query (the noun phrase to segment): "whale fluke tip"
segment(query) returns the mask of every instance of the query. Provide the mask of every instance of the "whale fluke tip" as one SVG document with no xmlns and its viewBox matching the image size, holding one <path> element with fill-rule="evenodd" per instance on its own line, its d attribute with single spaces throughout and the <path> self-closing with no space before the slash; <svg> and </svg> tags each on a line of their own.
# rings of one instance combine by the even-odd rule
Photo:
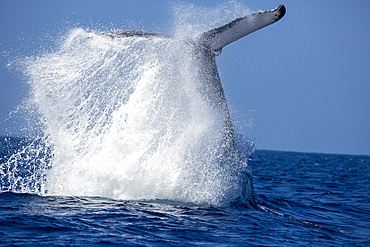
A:
<svg viewBox="0 0 370 247">
<path fill-rule="evenodd" d="M 221 49 L 226 45 L 239 39 L 253 32 L 278 21 L 286 14 L 286 10 L 285 6 L 281 4 L 273 10 L 269 10 L 252 13 L 243 17 L 235 19 L 235 20 L 227 24 L 222 26 L 203 33 L 199 35 L 199 39 L 203 45 L 210 48 L 214 55 L 220 54 Z"/>
<path fill-rule="evenodd" d="M 286 9 L 284 5 L 279 5 L 276 10 L 277 10 L 277 15 L 279 21 L 286 13 Z"/>
</svg>

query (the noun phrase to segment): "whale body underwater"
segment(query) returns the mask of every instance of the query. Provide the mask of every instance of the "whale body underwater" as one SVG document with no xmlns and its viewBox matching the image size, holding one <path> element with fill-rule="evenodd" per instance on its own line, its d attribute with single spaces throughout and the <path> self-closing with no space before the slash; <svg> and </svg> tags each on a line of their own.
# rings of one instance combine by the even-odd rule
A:
<svg viewBox="0 0 370 247">
<path fill-rule="evenodd" d="M 221 53 L 223 47 L 251 33 L 276 22 L 282 18 L 286 14 L 286 9 L 284 5 L 279 5 L 276 9 L 270 10 L 255 12 L 240 18 L 238 18 L 227 24 L 217 28 L 204 32 L 192 39 L 187 39 L 183 41 L 191 44 L 195 61 L 200 61 L 198 71 L 199 80 L 208 83 L 205 85 L 201 85 L 199 89 L 204 97 L 206 101 L 222 112 L 224 119 L 223 147 L 227 149 L 235 145 L 235 141 L 234 132 L 229 109 L 227 103 L 217 68 L 215 57 Z M 142 31 L 107 31 L 100 34 L 114 38 L 136 37 L 172 39 L 175 37 L 161 33 Z"/>
</svg>

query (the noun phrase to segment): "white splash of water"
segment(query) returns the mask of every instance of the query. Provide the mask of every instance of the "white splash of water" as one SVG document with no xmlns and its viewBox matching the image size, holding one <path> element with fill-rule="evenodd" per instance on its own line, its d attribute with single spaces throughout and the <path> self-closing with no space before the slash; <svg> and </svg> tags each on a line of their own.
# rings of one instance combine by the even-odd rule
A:
<svg viewBox="0 0 370 247">
<path fill-rule="evenodd" d="M 222 144 L 223 140 L 224 114 L 210 105 L 198 88 L 207 81 L 201 81 L 198 75 L 199 62 L 194 57 L 192 45 L 179 39 L 129 37 L 113 39 L 109 37 L 79 29 L 73 29 L 67 34 L 58 50 L 27 61 L 27 72 L 32 90 L 31 103 L 36 106 L 42 123 L 45 141 L 51 153 L 50 160 L 43 170 L 44 176 L 39 190 L 40 194 L 98 196 L 128 200 L 153 199 L 163 199 L 216 204 L 229 203 L 241 198 L 241 202 L 251 201 L 251 182 L 245 172 L 246 166 L 246 159 L 233 150 L 228 153 L 229 157 L 223 157 Z"/>
<path fill-rule="evenodd" d="M 189 3 L 181 2 L 177 2 L 172 5 L 172 7 L 175 13 L 173 16 L 174 29 L 173 32 L 176 37 L 188 38 L 192 38 L 199 33 L 204 32 L 223 25 L 236 19 L 247 15 L 251 13 L 251 10 L 238 1 L 228 1 L 215 7 L 205 7 L 199 6 Z"/>
</svg>

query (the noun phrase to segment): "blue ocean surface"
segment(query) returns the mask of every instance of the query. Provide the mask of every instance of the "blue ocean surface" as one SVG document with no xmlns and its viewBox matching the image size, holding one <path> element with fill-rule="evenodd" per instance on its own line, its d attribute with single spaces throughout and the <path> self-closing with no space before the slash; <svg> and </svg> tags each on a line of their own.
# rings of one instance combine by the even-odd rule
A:
<svg viewBox="0 0 370 247">
<path fill-rule="evenodd" d="M 252 154 L 249 164 L 253 172 L 254 188 L 257 207 L 253 208 L 241 206 L 222 206 L 166 200 L 114 200 L 109 198 L 73 196 L 52 196 L 8 191 L 0 193 L 0 246 L 189 246 L 195 245 L 204 246 L 370 246 L 370 156 L 362 156 L 304 153 L 257 150 Z M 1 152 L 0 161 L 2 174 L 6 173 L 8 159 L 30 142 L 22 138 L 2 137 L 0 141 Z M 1 189 L 6 188 L 6 181 L 2 180 Z M 19 171 L 19 176 L 29 176 Z"/>
</svg>

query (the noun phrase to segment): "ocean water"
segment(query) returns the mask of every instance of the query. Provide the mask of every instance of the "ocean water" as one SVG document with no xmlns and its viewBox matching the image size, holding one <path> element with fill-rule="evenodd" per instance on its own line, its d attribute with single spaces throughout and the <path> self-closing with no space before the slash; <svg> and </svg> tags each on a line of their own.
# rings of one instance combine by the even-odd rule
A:
<svg viewBox="0 0 370 247">
<path fill-rule="evenodd" d="M 20 58 L 15 62 L 29 87 L 29 94 L 17 111 L 23 124 L 21 129 L 27 137 L 2 136 L 0 140 L 0 245 L 9 246 L 33 245 L 38 246 L 62 245 L 179 246 L 199 245 L 220 246 L 262 246 L 369 245 L 369 157 L 279 152 L 254 150 L 254 145 L 241 130 L 237 120 L 232 127 L 214 59 L 196 40 L 197 35 L 248 13 L 248 9 L 235 2 L 231 2 L 211 11 L 184 4 L 174 5 L 177 10 L 172 38 L 161 36 L 129 36 L 113 38 L 93 29 L 73 28 L 60 35 L 52 48 L 41 49 L 37 55 Z M 223 17 L 215 20 L 211 16 Z"/>
<path fill-rule="evenodd" d="M 370 242 L 370 213 L 369 194 L 370 156 L 299 153 L 256 150 L 251 157 L 249 164 L 252 168 L 257 208 L 240 205 L 223 206 L 161 199 L 141 200 L 122 200 L 103 197 L 83 196 L 60 196 L 40 195 L 33 193 L 4 192 L 0 193 L 0 245 L 5 246 L 41 246 L 64 245 L 74 246 L 78 245 L 91 246 L 115 245 L 126 246 L 187 246 L 191 245 L 212 246 L 368 246 Z M 20 147 L 30 143 L 20 138 L 2 138 L 1 139 L 1 162 L 5 162 L 13 154 L 19 152 Z"/>
</svg>

